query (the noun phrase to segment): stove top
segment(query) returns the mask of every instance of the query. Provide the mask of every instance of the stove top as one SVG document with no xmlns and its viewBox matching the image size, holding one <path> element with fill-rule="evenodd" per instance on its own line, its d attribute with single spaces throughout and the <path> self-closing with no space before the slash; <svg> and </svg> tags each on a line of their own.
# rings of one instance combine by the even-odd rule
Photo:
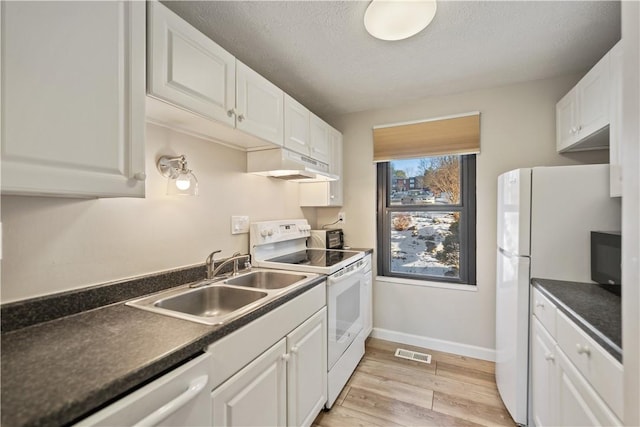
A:
<svg viewBox="0 0 640 427">
<path fill-rule="evenodd" d="M 273 262 L 297 265 L 305 265 L 315 267 L 331 267 L 348 259 L 353 257 L 357 257 L 360 253 L 356 251 L 333 250 L 317 249 L 309 249 L 265 260 L 268 262 Z"/>
</svg>

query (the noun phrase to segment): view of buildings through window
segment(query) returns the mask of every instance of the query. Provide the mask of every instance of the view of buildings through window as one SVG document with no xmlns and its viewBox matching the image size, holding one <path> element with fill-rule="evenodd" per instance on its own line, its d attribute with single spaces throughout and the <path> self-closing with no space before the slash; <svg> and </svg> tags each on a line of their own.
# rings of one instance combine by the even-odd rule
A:
<svg viewBox="0 0 640 427">
<path fill-rule="evenodd" d="M 460 282 L 461 242 L 460 224 L 466 213 L 461 202 L 462 189 L 461 156 L 441 156 L 402 160 L 395 160 L 388 163 L 386 222 L 388 241 L 388 271 L 391 275 L 424 276 L 432 278 L 447 278 Z"/>
</svg>

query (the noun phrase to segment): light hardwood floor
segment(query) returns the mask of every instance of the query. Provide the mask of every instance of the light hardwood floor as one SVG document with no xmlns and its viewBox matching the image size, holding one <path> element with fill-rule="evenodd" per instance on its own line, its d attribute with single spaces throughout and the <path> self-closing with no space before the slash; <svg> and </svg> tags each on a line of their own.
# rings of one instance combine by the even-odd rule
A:
<svg viewBox="0 0 640 427">
<path fill-rule="evenodd" d="M 312 425 L 319 427 L 368 426 L 471 426 L 484 425 L 515 426 L 514 422 L 505 408 L 499 396 L 494 377 L 494 363 L 417 347 L 369 338 L 366 345 L 365 355 L 330 411 L 321 412 Z M 432 354 L 431 365 L 398 358 L 393 355 L 397 347 Z"/>
</svg>

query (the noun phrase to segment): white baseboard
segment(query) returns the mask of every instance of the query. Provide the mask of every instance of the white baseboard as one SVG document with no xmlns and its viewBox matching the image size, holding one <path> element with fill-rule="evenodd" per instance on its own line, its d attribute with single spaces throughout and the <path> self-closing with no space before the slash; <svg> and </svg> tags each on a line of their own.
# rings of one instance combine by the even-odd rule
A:
<svg viewBox="0 0 640 427">
<path fill-rule="evenodd" d="M 410 334 L 378 328 L 374 328 L 370 336 L 376 338 L 404 344 L 422 347 L 435 350 L 495 362 L 495 350 L 493 349 L 476 346 L 433 338 Z"/>
</svg>

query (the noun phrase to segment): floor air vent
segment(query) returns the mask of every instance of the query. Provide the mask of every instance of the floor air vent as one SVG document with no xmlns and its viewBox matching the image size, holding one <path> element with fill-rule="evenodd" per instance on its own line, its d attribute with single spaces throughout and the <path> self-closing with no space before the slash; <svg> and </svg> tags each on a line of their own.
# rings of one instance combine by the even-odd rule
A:
<svg viewBox="0 0 640 427">
<path fill-rule="evenodd" d="M 398 348 L 395 353 L 395 356 L 401 358 L 429 364 L 431 363 L 431 355 L 403 349 Z"/>
</svg>

